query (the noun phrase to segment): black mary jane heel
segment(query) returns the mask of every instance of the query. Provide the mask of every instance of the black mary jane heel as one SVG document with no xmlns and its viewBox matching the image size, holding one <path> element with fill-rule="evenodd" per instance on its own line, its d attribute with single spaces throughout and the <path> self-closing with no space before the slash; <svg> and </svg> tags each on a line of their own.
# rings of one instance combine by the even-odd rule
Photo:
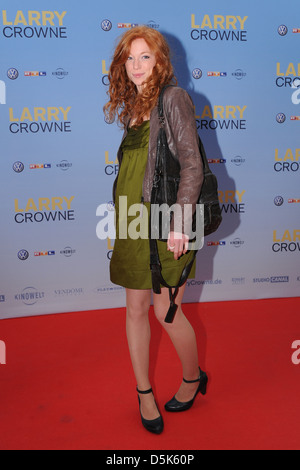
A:
<svg viewBox="0 0 300 470">
<path fill-rule="evenodd" d="M 186 411 L 192 407 L 197 396 L 200 392 L 203 396 L 207 394 L 207 389 L 208 379 L 207 374 L 200 369 L 200 366 L 199 368 L 200 374 L 198 379 L 190 381 L 189 381 L 183 378 L 183 381 L 188 384 L 199 382 L 199 385 L 197 390 L 192 400 L 191 400 L 187 402 L 179 402 L 175 397 L 175 395 L 165 406 L 165 410 L 169 412 L 177 412 Z"/>
<path fill-rule="evenodd" d="M 142 423 L 145 429 L 149 432 L 156 434 L 160 434 L 163 432 L 164 428 L 164 424 L 163 420 L 161 416 L 153 420 L 147 420 L 142 416 L 141 409 L 141 401 L 139 395 L 138 397 L 139 404 L 140 410 L 140 412 Z M 153 393 L 153 392 L 152 388 L 148 390 L 144 391 L 140 391 L 137 387 L 137 390 L 138 394 L 146 395 L 147 394 Z"/>
</svg>

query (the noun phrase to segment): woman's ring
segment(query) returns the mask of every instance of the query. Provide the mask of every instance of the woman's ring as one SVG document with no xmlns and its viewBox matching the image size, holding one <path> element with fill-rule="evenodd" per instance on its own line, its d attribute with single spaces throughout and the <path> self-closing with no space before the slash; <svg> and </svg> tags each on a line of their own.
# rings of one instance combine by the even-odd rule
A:
<svg viewBox="0 0 300 470">
<path fill-rule="evenodd" d="M 175 246 L 170 246 L 169 244 L 169 248 L 170 250 L 174 250 L 176 246 L 174 245 Z"/>
</svg>

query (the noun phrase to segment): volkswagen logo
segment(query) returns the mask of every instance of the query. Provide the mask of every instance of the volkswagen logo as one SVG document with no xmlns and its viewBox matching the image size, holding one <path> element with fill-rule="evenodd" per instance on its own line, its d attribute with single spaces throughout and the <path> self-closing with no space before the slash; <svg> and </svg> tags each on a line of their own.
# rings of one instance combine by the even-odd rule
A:
<svg viewBox="0 0 300 470">
<path fill-rule="evenodd" d="M 28 251 L 23 249 L 18 252 L 18 256 L 19 260 L 25 261 L 26 260 L 29 258 L 29 253 Z"/>
<path fill-rule="evenodd" d="M 13 165 L 13 169 L 16 173 L 20 173 L 23 172 L 24 168 L 24 164 L 21 162 L 15 162 Z"/>
<path fill-rule="evenodd" d="M 14 68 L 10 68 L 7 73 L 8 78 L 12 80 L 16 80 L 19 76 L 19 74 L 18 70 Z"/>
<path fill-rule="evenodd" d="M 277 196 L 274 200 L 275 205 L 278 207 L 282 206 L 284 204 L 284 200 L 283 197 L 279 196 Z"/>
<path fill-rule="evenodd" d="M 281 124 L 285 122 L 286 121 L 286 117 L 284 113 L 278 113 L 276 117 L 277 122 Z"/>
<path fill-rule="evenodd" d="M 201 79 L 203 74 L 201 69 L 197 68 L 195 68 L 192 73 L 193 78 L 197 80 L 200 79 Z"/>
<path fill-rule="evenodd" d="M 283 25 L 281 25 L 280 27 L 279 25 L 278 32 L 280 36 L 286 36 L 288 32 L 288 30 L 287 26 Z"/>
<path fill-rule="evenodd" d="M 106 19 L 107 20 L 103 20 L 101 24 L 101 27 L 103 31 L 110 31 L 112 29 L 112 25 L 111 21 Z"/>
</svg>

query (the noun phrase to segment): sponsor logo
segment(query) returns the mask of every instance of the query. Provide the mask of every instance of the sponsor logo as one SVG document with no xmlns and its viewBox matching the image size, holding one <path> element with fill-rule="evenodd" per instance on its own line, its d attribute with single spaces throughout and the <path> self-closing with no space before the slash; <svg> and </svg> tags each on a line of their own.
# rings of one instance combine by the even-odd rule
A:
<svg viewBox="0 0 300 470">
<path fill-rule="evenodd" d="M 52 72 L 52 76 L 55 76 L 56 78 L 61 80 L 65 78 L 65 77 L 69 75 L 69 72 L 66 71 L 62 68 L 57 68 L 55 72 Z"/>
<path fill-rule="evenodd" d="M 286 25 L 280 25 L 278 28 L 278 34 L 283 37 L 287 35 L 288 33 L 288 29 Z"/>
<path fill-rule="evenodd" d="M 230 245 L 236 248 L 238 248 L 242 247 L 245 243 L 244 241 L 239 238 L 235 238 L 234 240 L 230 242 Z"/>
<path fill-rule="evenodd" d="M 0 303 L 4 303 L 5 301 L 5 295 L 0 295 Z"/>
<path fill-rule="evenodd" d="M 236 78 L 237 80 L 241 80 L 247 76 L 247 72 L 246 74 L 242 69 L 237 69 L 233 74 L 232 72 L 232 76 Z"/>
<path fill-rule="evenodd" d="M 27 287 L 20 293 L 15 295 L 14 298 L 15 301 L 20 301 L 24 304 L 28 306 L 30 306 L 34 305 L 45 297 L 45 293 L 43 292 L 38 291 L 35 287 Z"/>
<path fill-rule="evenodd" d="M 235 158 L 231 159 L 231 163 L 233 163 L 237 166 L 241 166 L 244 162 L 245 164 L 246 159 L 241 157 L 242 156 L 236 156 Z"/>
<path fill-rule="evenodd" d="M 103 31 L 107 32 L 111 30 L 112 28 L 112 22 L 109 20 L 106 19 L 101 22 L 101 27 Z"/>
<path fill-rule="evenodd" d="M 60 251 L 60 254 L 65 256 L 66 257 L 70 257 L 77 252 L 75 251 L 77 250 L 75 250 L 70 247 L 65 247 L 64 249 Z"/>
<path fill-rule="evenodd" d="M 23 163 L 21 162 L 15 162 L 13 165 L 13 169 L 16 173 L 20 173 L 24 171 L 24 167 L 25 168 Z"/>
<path fill-rule="evenodd" d="M 276 121 L 280 124 L 283 124 L 286 120 L 286 115 L 283 113 L 278 113 L 276 117 Z"/>
<path fill-rule="evenodd" d="M 18 259 L 22 261 L 26 261 L 29 257 L 29 252 L 27 250 L 23 249 L 18 252 Z"/>
<path fill-rule="evenodd" d="M 47 76 L 47 73 L 42 71 L 43 72 L 35 71 L 25 71 L 24 74 L 25 77 L 43 77 Z"/>
<path fill-rule="evenodd" d="M 270 277 L 254 278 L 253 281 L 253 283 L 269 283 L 273 284 L 284 283 L 289 283 L 289 276 L 272 276 Z"/>
<path fill-rule="evenodd" d="M 224 246 L 226 245 L 226 241 L 208 241 L 207 244 L 208 247 L 219 246 Z"/>
<path fill-rule="evenodd" d="M 34 253 L 34 257 L 38 257 L 53 256 L 55 255 L 55 251 L 35 251 Z"/>
<path fill-rule="evenodd" d="M 282 206 L 284 204 L 284 200 L 283 197 L 279 196 L 277 196 L 274 200 L 274 204 L 278 207 Z"/>
<path fill-rule="evenodd" d="M 192 74 L 193 78 L 197 80 L 202 78 L 203 74 L 202 70 L 199 68 L 195 68 L 192 72 Z"/>
<path fill-rule="evenodd" d="M 54 292 L 56 297 L 61 297 L 78 296 L 84 294 L 84 289 L 82 288 L 67 288 L 63 289 L 56 289 Z"/>
<path fill-rule="evenodd" d="M 209 77 L 227 77 L 227 72 L 208 72 L 207 75 Z"/>
<path fill-rule="evenodd" d="M 14 68 L 10 68 L 7 73 L 8 78 L 12 80 L 16 80 L 19 76 L 19 74 L 18 70 Z"/>
<path fill-rule="evenodd" d="M 246 281 L 246 278 L 242 277 L 237 277 L 239 278 L 232 278 L 232 285 L 236 286 L 240 286 L 245 285 Z"/>
</svg>

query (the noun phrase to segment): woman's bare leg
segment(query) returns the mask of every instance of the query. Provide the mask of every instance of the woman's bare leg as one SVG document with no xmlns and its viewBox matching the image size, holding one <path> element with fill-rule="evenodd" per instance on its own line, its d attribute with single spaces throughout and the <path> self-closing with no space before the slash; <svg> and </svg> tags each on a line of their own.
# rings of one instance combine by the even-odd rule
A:
<svg viewBox="0 0 300 470">
<path fill-rule="evenodd" d="M 185 285 L 180 288 L 176 301 L 178 308 L 173 324 L 165 324 L 164 320 L 168 311 L 170 303 L 168 289 L 162 289 L 162 293 L 160 295 L 154 294 L 154 306 L 155 314 L 157 318 L 167 332 L 175 348 L 181 362 L 183 377 L 187 380 L 196 380 L 199 376 L 199 362 L 196 336 L 193 328 L 185 316 L 182 310 L 182 301 L 185 289 Z M 179 390 L 176 395 L 176 399 L 181 402 L 187 402 L 193 398 L 200 383 L 191 384 L 187 384 L 183 382 Z"/>
<path fill-rule="evenodd" d="M 127 337 L 132 364 L 137 384 L 138 390 L 145 391 L 151 388 L 149 377 L 149 359 L 150 341 L 151 335 L 149 319 L 149 311 L 151 300 L 151 290 L 138 290 L 126 289 L 127 308 L 126 327 Z M 159 417 L 159 413 L 152 394 L 145 395 L 140 394 L 141 406 L 141 413 L 146 420 L 152 420 Z"/>
</svg>

